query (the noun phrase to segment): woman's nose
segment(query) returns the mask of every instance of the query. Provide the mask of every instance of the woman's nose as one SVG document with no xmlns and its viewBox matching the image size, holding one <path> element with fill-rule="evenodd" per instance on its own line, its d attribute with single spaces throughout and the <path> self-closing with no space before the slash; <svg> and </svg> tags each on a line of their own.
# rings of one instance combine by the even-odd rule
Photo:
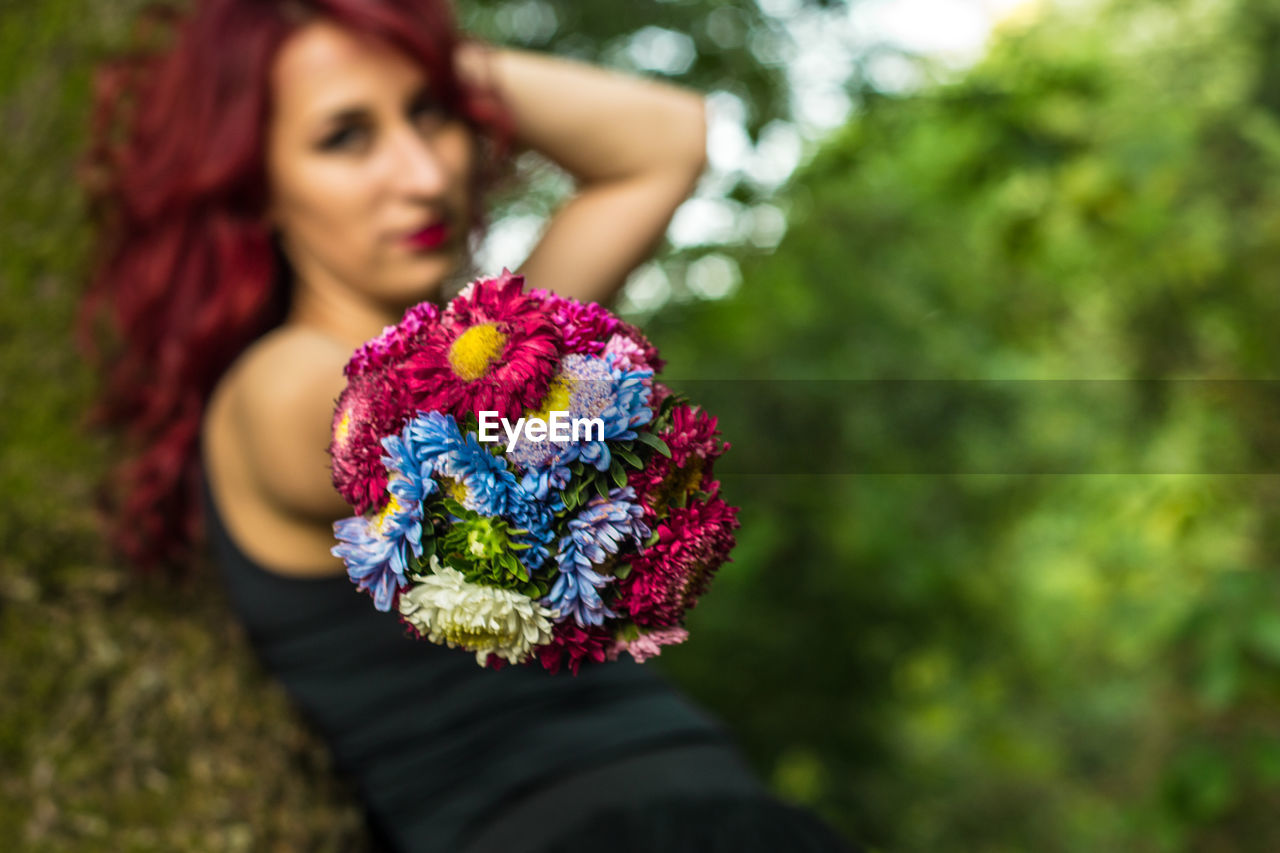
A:
<svg viewBox="0 0 1280 853">
<path fill-rule="evenodd" d="M 405 193 L 417 196 L 440 197 L 447 193 L 450 177 L 448 169 L 435 147 L 434 138 L 425 136 L 411 129 L 407 129 L 397 135 L 391 166 L 393 182 Z"/>
</svg>

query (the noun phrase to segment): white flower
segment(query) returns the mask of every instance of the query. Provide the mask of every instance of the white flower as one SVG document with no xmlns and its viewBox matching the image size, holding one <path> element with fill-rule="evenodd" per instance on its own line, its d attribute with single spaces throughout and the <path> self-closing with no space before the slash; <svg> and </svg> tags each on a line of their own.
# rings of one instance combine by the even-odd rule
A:
<svg viewBox="0 0 1280 853">
<path fill-rule="evenodd" d="M 478 663 L 483 666 L 489 654 L 493 653 L 511 663 L 523 663 L 534 646 L 546 644 L 552 639 L 552 620 L 557 613 L 526 596 L 510 590 L 468 582 L 459 571 L 440 565 L 433 556 L 430 564 L 434 572 L 399 596 L 399 612 L 422 634 L 435 643 L 444 643 L 451 648 L 463 648 L 475 652 Z"/>
</svg>

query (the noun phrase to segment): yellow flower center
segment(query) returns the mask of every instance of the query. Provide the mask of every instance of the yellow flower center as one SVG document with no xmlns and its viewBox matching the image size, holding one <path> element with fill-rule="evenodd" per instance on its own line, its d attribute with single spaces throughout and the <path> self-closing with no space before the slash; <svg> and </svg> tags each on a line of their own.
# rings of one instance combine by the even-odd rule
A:
<svg viewBox="0 0 1280 853">
<path fill-rule="evenodd" d="M 448 644 L 455 644 L 463 648 L 472 650 L 493 645 L 504 646 L 510 644 L 515 638 L 514 633 L 490 630 L 482 626 L 455 624 L 444 624 L 442 631 Z"/>
<path fill-rule="evenodd" d="M 441 485 L 443 490 L 447 496 L 461 503 L 465 501 L 468 496 L 468 492 L 464 483 L 452 477 L 443 477 Z"/>
<path fill-rule="evenodd" d="M 558 374 L 551 381 L 546 395 L 539 410 L 525 413 L 527 417 L 535 417 L 549 421 L 551 411 L 567 412 L 569 408 L 571 390 L 570 380 Z"/>
<path fill-rule="evenodd" d="M 404 509 L 404 505 L 396 494 L 392 494 L 388 502 L 377 514 L 374 518 L 373 522 L 379 532 L 385 534 L 384 526 L 391 515 Z"/>
<path fill-rule="evenodd" d="M 455 375 L 464 380 L 471 381 L 486 375 L 493 363 L 502 355 L 508 338 L 492 322 L 471 327 L 456 339 L 450 348 L 448 355 L 449 363 Z"/>
<path fill-rule="evenodd" d="M 693 455 L 683 469 L 672 469 L 654 491 L 654 506 L 664 509 L 683 495 L 686 499 L 693 496 L 701 485 L 704 466 L 704 459 Z"/>
<path fill-rule="evenodd" d="M 344 445 L 349 435 L 352 416 L 349 408 L 344 411 L 340 420 L 336 427 L 334 436 L 336 444 L 340 445 Z"/>
<path fill-rule="evenodd" d="M 710 566 L 704 561 L 698 563 L 688 574 L 681 585 L 677 599 L 681 606 L 687 606 L 691 598 L 697 596 L 705 582 L 705 577 Z"/>
</svg>

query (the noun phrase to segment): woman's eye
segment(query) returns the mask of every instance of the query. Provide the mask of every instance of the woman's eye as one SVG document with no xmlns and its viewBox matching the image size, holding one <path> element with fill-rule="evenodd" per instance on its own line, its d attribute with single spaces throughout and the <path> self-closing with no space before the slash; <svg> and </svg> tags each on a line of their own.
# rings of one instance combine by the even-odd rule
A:
<svg viewBox="0 0 1280 853">
<path fill-rule="evenodd" d="M 322 139 L 319 146 L 323 150 L 343 150 L 353 148 L 364 140 L 367 135 L 367 129 L 360 126 L 348 125 L 338 129 Z"/>
<path fill-rule="evenodd" d="M 440 104 L 432 100 L 423 100 L 414 105 L 411 111 L 411 115 L 414 120 L 424 124 L 432 125 L 444 118 L 444 110 Z"/>
</svg>

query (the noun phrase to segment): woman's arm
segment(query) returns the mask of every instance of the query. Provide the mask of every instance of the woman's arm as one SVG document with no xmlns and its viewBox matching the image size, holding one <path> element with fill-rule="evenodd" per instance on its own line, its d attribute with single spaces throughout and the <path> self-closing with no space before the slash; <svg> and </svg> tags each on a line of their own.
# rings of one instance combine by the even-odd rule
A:
<svg viewBox="0 0 1280 853">
<path fill-rule="evenodd" d="M 653 252 L 678 206 L 690 195 L 705 167 L 706 125 L 703 96 L 693 91 L 548 55 L 494 47 L 472 40 L 459 49 L 458 66 L 464 76 L 493 82 L 514 117 L 516 144 L 540 152 L 577 178 L 577 192 L 553 215 L 539 243 L 519 270 L 531 287 L 542 287 L 584 301 L 609 302 L 630 273 Z"/>
</svg>

